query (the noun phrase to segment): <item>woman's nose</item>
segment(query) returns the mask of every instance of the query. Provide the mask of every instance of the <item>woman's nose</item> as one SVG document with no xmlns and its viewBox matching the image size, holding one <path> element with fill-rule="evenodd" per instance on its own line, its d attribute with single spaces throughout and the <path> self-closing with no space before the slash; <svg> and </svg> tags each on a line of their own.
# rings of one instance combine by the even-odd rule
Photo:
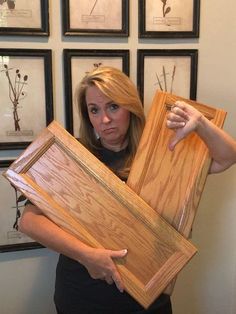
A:
<svg viewBox="0 0 236 314">
<path fill-rule="evenodd" d="M 102 122 L 104 123 L 108 123 L 112 120 L 111 119 L 107 113 L 105 111 L 102 115 Z"/>
</svg>

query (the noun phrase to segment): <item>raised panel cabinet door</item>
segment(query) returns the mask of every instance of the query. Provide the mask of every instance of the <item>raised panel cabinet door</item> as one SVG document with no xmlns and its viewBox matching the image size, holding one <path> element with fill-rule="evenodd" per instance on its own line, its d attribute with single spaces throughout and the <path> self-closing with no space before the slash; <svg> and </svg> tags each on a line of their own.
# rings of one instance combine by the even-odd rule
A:
<svg viewBox="0 0 236 314">
<path fill-rule="evenodd" d="M 205 143 L 194 133 L 190 135 L 179 143 L 173 152 L 168 149 L 168 144 L 174 132 L 166 127 L 166 116 L 172 105 L 178 100 L 183 100 L 199 110 L 218 127 L 222 128 L 226 115 L 225 111 L 177 96 L 163 92 L 157 92 L 154 98 L 140 142 L 135 158 L 132 164 L 130 173 L 126 184 L 130 187 L 168 222 L 185 237 L 188 238 L 190 233 L 207 176 L 211 160 Z"/>
<path fill-rule="evenodd" d="M 124 248 L 128 248 L 128 253 L 122 262 L 117 260 L 117 266 L 122 276 L 126 291 L 146 308 L 162 293 L 165 288 L 196 252 L 196 248 L 181 235 L 131 189 L 115 175 L 82 145 L 56 122 L 54 120 L 6 171 L 4 175 L 12 184 L 37 206 L 41 209 L 46 216 L 64 229 L 93 247 L 100 247 L 117 250 Z"/>
</svg>

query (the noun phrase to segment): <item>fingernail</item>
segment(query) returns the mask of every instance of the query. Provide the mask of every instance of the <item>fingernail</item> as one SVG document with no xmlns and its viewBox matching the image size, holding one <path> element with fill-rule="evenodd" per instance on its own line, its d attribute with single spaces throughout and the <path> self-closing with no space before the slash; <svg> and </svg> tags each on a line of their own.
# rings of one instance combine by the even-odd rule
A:
<svg viewBox="0 0 236 314">
<path fill-rule="evenodd" d="M 127 254 L 128 250 L 127 252 L 127 249 L 124 249 L 123 252 L 125 254 Z"/>
</svg>

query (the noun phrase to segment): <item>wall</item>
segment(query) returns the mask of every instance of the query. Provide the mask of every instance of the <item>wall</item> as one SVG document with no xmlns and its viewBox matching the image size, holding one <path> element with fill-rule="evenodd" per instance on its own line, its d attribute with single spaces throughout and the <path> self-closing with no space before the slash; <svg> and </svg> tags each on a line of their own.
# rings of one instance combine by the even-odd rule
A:
<svg viewBox="0 0 236 314">
<path fill-rule="evenodd" d="M 131 57 L 130 67 L 131 71 L 131 77 L 136 83 L 136 52 L 137 48 L 150 49 L 190 49 L 194 48 L 199 50 L 198 82 L 197 97 L 199 101 L 223 108 L 229 113 L 224 128 L 236 138 L 236 125 L 235 121 L 236 107 L 235 71 L 236 67 L 236 22 L 235 15 L 236 5 L 233 0 L 225 2 L 218 0 L 201 1 L 200 34 L 200 39 L 156 40 L 138 40 L 137 0 L 131 0 L 130 38 L 126 39 L 82 38 L 62 38 L 61 33 L 61 21 L 59 1 L 50 1 L 50 17 L 51 35 L 48 39 L 13 37 L 0 37 L 0 44 L 2 48 L 50 48 L 53 52 L 54 93 L 55 117 L 59 122 L 64 123 L 64 103 L 62 61 L 62 48 L 68 48 L 93 49 L 96 42 L 96 48 L 106 49 L 109 42 L 109 49 L 130 49 Z M 236 234 L 236 198 L 234 189 L 236 185 L 236 166 L 221 174 L 209 176 L 194 225 L 192 241 L 198 248 L 199 252 L 188 265 L 179 275 L 172 299 L 173 303 L 174 314 L 231 314 L 236 313 L 235 291 L 236 287 L 236 252 L 235 248 Z M 37 250 L 9 253 L 1 253 L 0 258 L 0 276 L 1 280 L 0 299 L 1 314 L 51 314 L 55 313 L 52 301 L 55 265 L 58 255 L 46 249 Z M 17 151 L 6 152 L 0 151 L 0 157 L 17 156 Z"/>
</svg>

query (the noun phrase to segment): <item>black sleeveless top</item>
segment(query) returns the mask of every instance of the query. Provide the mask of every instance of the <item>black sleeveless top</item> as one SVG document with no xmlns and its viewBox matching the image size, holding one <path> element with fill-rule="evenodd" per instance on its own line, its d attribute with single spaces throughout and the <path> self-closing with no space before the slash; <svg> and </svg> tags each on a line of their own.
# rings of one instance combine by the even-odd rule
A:
<svg viewBox="0 0 236 314">
<path fill-rule="evenodd" d="M 63 255 L 60 255 L 57 267 L 54 300 L 59 314 L 135 314 L 172 314 L 170 297 L 164 294 L 163 294 L 146 310 L 127 293 L 125 291 L 122 293 L 116 288 L 115 284 L 109 286 L 105 281 L 91 278 L 85 267 L 78 262 Z M 118 152 L 111 151 L 103 148 L 97 153 L 100 160 L 115 172 L 122 167 L 127 155 L 127 151 L 125 149 Z"/>
</svg>

